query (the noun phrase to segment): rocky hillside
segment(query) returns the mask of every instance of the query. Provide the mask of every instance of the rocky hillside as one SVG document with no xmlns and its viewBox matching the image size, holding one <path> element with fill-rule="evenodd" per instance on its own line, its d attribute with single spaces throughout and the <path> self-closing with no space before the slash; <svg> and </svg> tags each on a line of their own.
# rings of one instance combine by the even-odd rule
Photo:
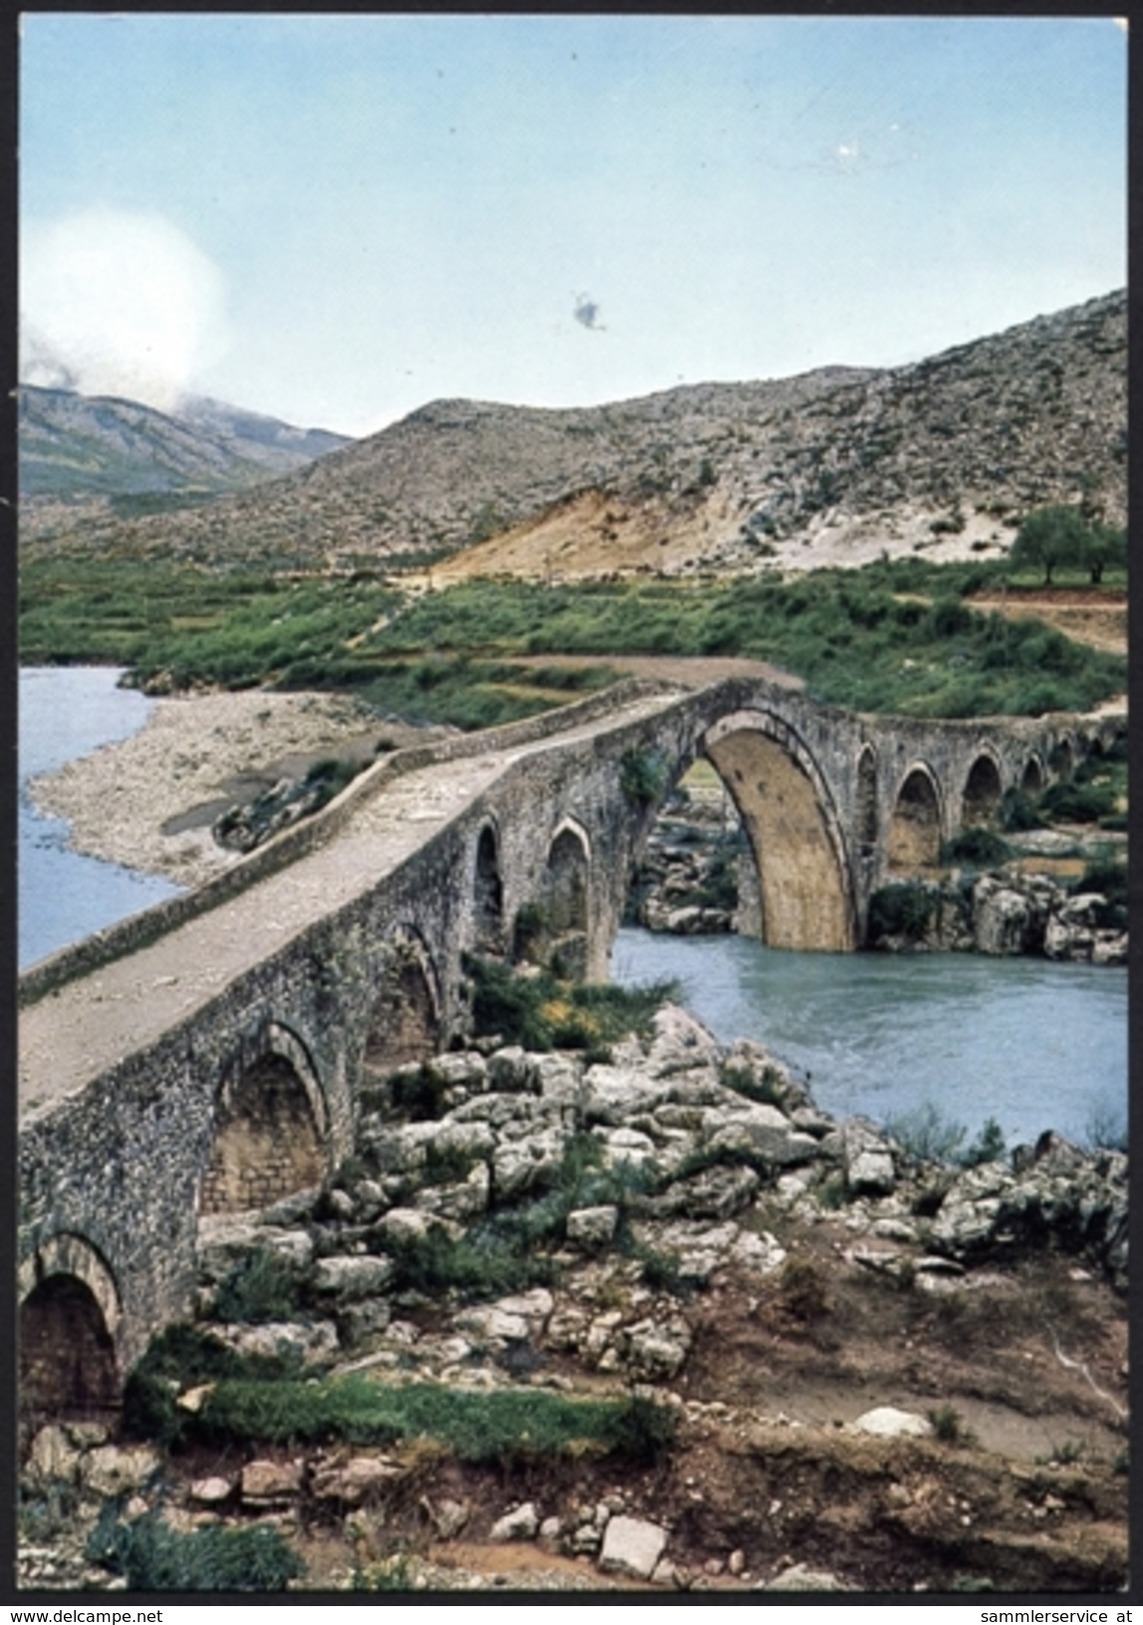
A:
<svg viewBox="0 0 1143 1625">
<path fill-rule="evenodd" d="M 19 492 L 24 501 L 46 498 L 68 501 L 105 497 L 214 495 L 290 472 L 347 443 L 344 437 L 320 430 L 304 430 L 205 398 L 190 398 L 175 416 L 133 401 L 112 397 L 87 397 L 70 390 L 21 385 L 19 393 Z"/>
<path fill-rule="evenodd" d="M 1084 500 L 1109 523 L 1124 521 L 1126 436 L 1126 295 L 1121 291 L 909 366 L 886 370 L 831 368 L 772 382 L 685 386 L 642 399 L 593 409 L 546 410 L 440 400 L 286 478 L 164 521 L 109 522 L 55 534 L 57 541 L 302 566 L 434 562 L 434 576 L 509 572 L 570 578 L 624 570 L 681 574 L 698 570 L 845 564 L 925 548 L 936 559 L 1004 550 L 1020 514 L 1041 503 Z"/>
<path fill-rule="evenodd" d="M 283 1543 L 270 1551 L 279 1587 L 305 1563 L 299 1590 L 571 1590 L 972 1592 L 1111 1591 L 1125 1582 L 1127 1157 L 1081 1151 L 1049 1132 L 1005 1157 L 985 1142 L 957 1164 L 939 1163 L 860 1119 L 829 1119 L 779 1061 L 747 1040 L 725 1048 L 681 1009 L 664 1006 L 645 1037 L 621 1040 L 603 1062 L 573 1051 L 534 1053 L 496 1040 L 379 1076 L 359 1123 L 355 1155 L 323 1190 L 299 1193 L 262 1212 L 210 1218 L 199 1231 L 198 1321 L 155 1344 L 136 1373 L 121 1417 L 122 1443 L 93 1420 L 29 1427 L 21 1493 L 20 1584 L 58 1588 L 217 1588 L 226 1547 L 266 1555 L 267 1517 Z M 226 1589 L 260 1587 L 249 1565 Z"/>
</svg>

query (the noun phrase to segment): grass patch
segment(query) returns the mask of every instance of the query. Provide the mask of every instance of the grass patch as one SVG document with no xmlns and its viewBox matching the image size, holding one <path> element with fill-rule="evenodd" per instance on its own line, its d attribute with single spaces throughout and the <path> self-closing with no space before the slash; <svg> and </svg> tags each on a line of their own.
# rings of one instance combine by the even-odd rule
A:
<svg viewBox="0 0 1143 1625">
<path fill-rule="evenodd" d="M 654 1014 L 663 1004 L 678 997 L 677 983 L 668 981 L 631 988 L 559 980 L 548 972 L 524 978 L 499 962 L 468 954 L 462 963 L 473 987 L 474 1032 L 477 1037 L 499 1035 L 505 1042 L 543 1053 L 560 1047 L 597 1053 L 631 1033 L 647 1035 Z M 542 933 L 542 922 L 536 921 L 535 932 Z M 521 932 L 521 921 L 517 918 L 517 939 Z"/>
<path fill-rule="evenodd" d="M 178 1392 L 197 1385 L 224 1380 L 250 1380 L 270 1382 L 295 1375 L 296 1361 L 278 1356 L 241 1356 L 204 1331 L 182 1323 L 166 1327 L 153 1341 L 127 1378 L 124 1393 L 121 1428 L 128 1439 L 152 1440 L 165 1447 L 179 1448 L 189 1437 L 191 1413 L 176 1404 Z"/>
<path fill-rule="evenodd" d="M 212 1392 L 195 1420 L 198 1436 L 213 1443 L 326 1444 L 336 1442 L 385 1446 L 416 1439 L 434 1442 L 465 1463 L 500 1463 L 572 1456 L 590 1448 L 630 1460 L 653 1459 L 673 1442 L 672 1416 L 644 1399 L 578 1400 L 536 1389 L 488 1391 L 458 1390 L 427 1382 L 391 1386 L 354 1377 L 320 1382 L 223 1382 Z"/>
<path fill-rule="evenodd" d="M 278 1530 L 266 1527 L 228 1528 L 213 1525 L 182 1534 L 165 1523 L 155 1509 L 131 1523 L 117 1521 L 113 1503 L 107 1503 L 112 1510 L 101 1519 L 88 1542 L 85 1556 L 125 1578 L 129 1590 L 280 1592 L 305 1572 L 305 1566 Z"/>
</svg>

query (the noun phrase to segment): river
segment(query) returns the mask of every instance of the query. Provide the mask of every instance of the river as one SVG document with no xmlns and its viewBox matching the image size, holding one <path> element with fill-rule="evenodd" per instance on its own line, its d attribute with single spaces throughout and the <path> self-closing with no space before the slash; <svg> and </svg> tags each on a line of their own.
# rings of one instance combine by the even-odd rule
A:
<svg viewBox="0 0 1143 1625">
<path fill-rule="evenodd" d="M 815 1103 L 832 1116 L 862 1114 L 880 1122 L 932 1105 L 942 1119 L 963 1125 L 972 1138 L 991 1116 L 998 1121 L 1008 1143 L 1032 1140 L 1048 1126 L 1082 1142 L 1096 1127 L 1124 1127 L 1127 1095 L 1127 976 L 1126 969 L 965 954 L 816 954 L 772 950 L 751 939 L 733 936 L 685 937 L 624 928 L 616 940 L 611 973 L 621 984 L 677 978 L 683 1003 L 723 1041 L 752 1036 L 809 1075 Z"/>
<path fill-rule="evenodd" d="M 142 874 L 69 850 L 67 823 L 39 812 L 28 794 L 27 780 L 95 750 L 100 745 L 128 737 L 144 724 L 154 702 L 136 691 L 116 687 L 122 670 L 108 667 L 24 667 L 19 679 L 18 956 L 22 967 L 176 893 L 180 888 L 164 878 Z"/>
<path fill-rule="evenodd" d="M 1097 1119 L 1110 1126 L 1124 1123 L 1126 1102 L 1127 973 L 1123 969 L 966 955 L 829 955 L 772 951 L 749 939 L 727 936 L 689 938 L 624 929 L 617 940 L 612 973 L 622 982 L 678 978 L 685 1002 L 722 1040 L 753 1036 L 810 1074 L 815 1100 L 832 1115 L 861 1113 L 880 1121 L 929 1103 L 974 1135 L 989 1117 L 996 1117 L 1009 1142 L 1034 1138 L 1046 1126 L 1084 1140 Z M 113 668 L 24 668 L 20 677 L 19 955 L 22 966 L 177 892 L 174 884 L 68 851 L 66 824 L 38 815 L 27 794 L 26 779 L 141 728 L 154 703 L 134 690 L 119 689 Z"/>
</svg>

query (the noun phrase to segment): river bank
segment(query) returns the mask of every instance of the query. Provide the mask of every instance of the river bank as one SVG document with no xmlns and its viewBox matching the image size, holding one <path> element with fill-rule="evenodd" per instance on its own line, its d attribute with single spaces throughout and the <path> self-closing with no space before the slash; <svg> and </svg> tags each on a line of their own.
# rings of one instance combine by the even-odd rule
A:
<svg viewBox="0 0 1143 1625">
<path fill-rule="evenodd" d="M 366 762 L 379 752 L 429 737 L 428 731 L 380 719 L 367 706 L 341 695 L 244 690 L 159 699 L 139 731 L 31 779 L 28 789 L 33 802 L 46 813 L 69 821 L 68 844 L 76 850 L 104 860 L 165 877 L 184 887 L 198 886 L 234 862 L 236 854 L 219 845 L 210 834 L 213 821 L 234 803 L 251 799 L 282 778 L 300 778 L 315 761 L 331 755 Z"/>
<path fill-rule="evenodd" d="M 115 1588 L 158 1551 L 185 1553 L 209 1531 L 239 1538 L 268 1524 L 306 1571 L 290 1589 L 651 1589 L 657 1591 L 1107 1591 L 1125 1583 L 1127 1161 L 1115 1152 L 1084 1153 L 1050 1135 L 999 1158 L 984 1144 L 945 1164 L 859 1119 L 831 1119 L 778 1059 L 753 1043 L 720 1044 L 685 1011 L 666 1005 L 643 1035 L 614 1042 L 606 1061 L 572 1051 L 533 1053 L 492 1038 L 373 1080 L 352 1158 L 319 1189 L 202 1225 L 196 1330 L 167 1344 L 123 1414 L 127 1438 L 91 1422 L 40 1428 L 25 1464 L 21 1511 L 23 1584 Z"/>
</svg>

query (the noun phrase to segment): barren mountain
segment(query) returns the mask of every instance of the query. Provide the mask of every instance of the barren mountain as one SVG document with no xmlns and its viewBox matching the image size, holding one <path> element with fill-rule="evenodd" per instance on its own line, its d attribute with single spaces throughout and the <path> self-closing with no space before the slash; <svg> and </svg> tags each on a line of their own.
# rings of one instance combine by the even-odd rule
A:
<svg viewBox="0 0 1143 1625">
<path fill-rule="evenodd" d="M 770 382 L 684 386 L 642 399 L 596 408 L 552 410 L 441 400 L 280 480 L 164 518 L 56 528 L 56 542 L 305 568 L 359 565 L 407 567 L 432 561 L 434 581 L 474 573 L 523 573 L 566 578 L 625 570 L 668 573 L 845 563 L 925 548 L 936 558 L 1003 551 L 1021 514 L 1043 502 L 1082 502 L 1110 523 L 1124 523 L 1126 495 L 1126 295 L 1121 291 L 904 367 L 879 370 L 831 368 Z"/>
<path fill-rule="evenodd" d="M 106 497 L 214 495 L 290 472 L 347 443 L 345 437 L 320 430 L 306 430 L 204 398 L 189 398 L 176 414 L 163 413 L 140 403 L 114 397 L 87 397 L 70 390 L 21 385 L 19 392 L 19 469 L 21 498 L 69 501 Z"/>
</svg>

